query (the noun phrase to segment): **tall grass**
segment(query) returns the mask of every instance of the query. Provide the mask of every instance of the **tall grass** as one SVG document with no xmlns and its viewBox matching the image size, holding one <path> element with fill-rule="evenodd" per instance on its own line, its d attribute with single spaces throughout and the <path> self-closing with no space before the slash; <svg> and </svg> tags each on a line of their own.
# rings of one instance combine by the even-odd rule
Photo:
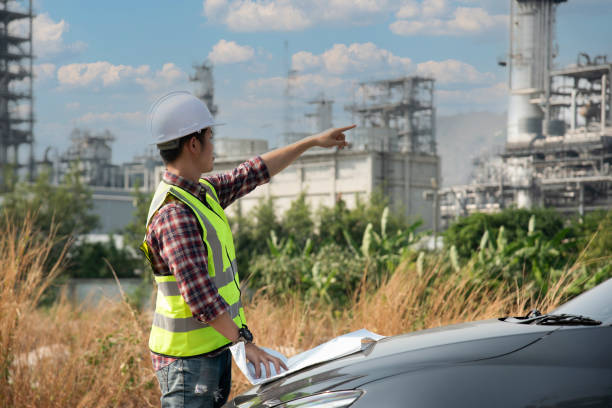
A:
<svg viewBox="0 0 612 408">
<path fill-rule="evenodd" d="M 63 297 L 49 309 L 37 308 L 38 301 L 62 269 L 62 255 L 55 265 L 45 267 L 48 256 L 56 240 L 53 232 L 44 240 L 37 240 L 31 221 L 26 220 L 23 226 L 9 226 L 0 236 L 0 357 L 0 407 L 87 407 L 114 406 L 131 407 L 156 406 L 154 377 L 147 359 L 145 328 L 148 321 L 135 322 L 124 304 L 109 302 L 101 303 L 97 309 L 85 311 L 72 305 Z"/>
<path fill-rule="evenodd" d="M 8 227 L 0 236 L 0 407 L 142 407 L 159 405 L 159 389 L 151 365 L 147 344 L 152 311 L 135 311 L 125 302 L 102 301 L 95 309 L 84 309 L 71 304 L 64 296 L 51 308 L 40 308 L 37 302 L 61 270 L 61 260 L 45 269 L 46 261 L 54 241 L 53 235 L 43 242 L 35 241 L 31 223 L 26 221 L 25 225 Z M 518 289 L 510 283 L 491 287 L 478 284 L 465 273 L 460 272 L 445 279 L 436 265 L 421 272 L 406 262 L 376 287 L 369 284 L 365 273 L 359 290 L 344 309 L 335 309 L 322 302 L 308 303 L 295 294 L 274 298 L 257 292 L 246 306 L 248 319 L 258 344 L 278 349 L 288 355 L 310 348 L 343 333 L 363 328 L 385 335 L 390 335 L 459 322 L 508 315 L 520 315 L 535 307 L 545 311 L 557 305 L 573 278 L 572 269 L 568 269 L 562 278 L 550 284 L 548 293 L 534 297 L 527 288 Z M 243 391 L 250 386 L 238 371 L 234 369 L 232 394 Z"/>
</svg>

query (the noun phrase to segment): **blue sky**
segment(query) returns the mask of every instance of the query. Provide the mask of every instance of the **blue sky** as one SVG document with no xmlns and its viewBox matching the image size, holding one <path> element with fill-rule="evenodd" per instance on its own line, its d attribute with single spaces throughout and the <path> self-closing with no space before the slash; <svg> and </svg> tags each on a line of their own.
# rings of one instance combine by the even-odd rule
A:
<svg viewBox="0 0 612 408">
<path fill-rule="evenodd" d="M 497 57 L 507 53 L 509 0 L 217 0 L 173 2 L 168 0 L 84 2 L 69 0 L 36 0 L 34 29 L 35 71 L 35 136 L 38 158 L 48 145 L 63 151 L 69 144 L 69 133 L 75 126 L 95 132 L 107 129 L 114 133 L 113 159 L 117 164 L 145 151 L 150 138 L 146 128 L 146 114 L 153 100 L 171 90 L 194 89 L 187 79 L 193 72 L 192 65 L 207 59 L 213 62 L 219 119 L 228 124 L 219 129 L 218 137 L 266 138 L 274 145 L 282 129 L 284 76 L 287 61 L 283 43 L 288 40 L 290 61 L 297 74 L 293 88 L 293 130 L 309 132 L 314 128 L 301 116 L 310 109 L 305 102 L 323 92 L 334 101 L 334 123 L 339 126 L 351 120 L 342 107 L 351 101 L 352 90 L 358 81 L 414 74 L 432 75 L 436 80 L 436 100 L 439 114 L 479 111 L 502 111 L 506 109 L 506 70 L 496 65 Z M 559 6 L 557 15 L 558 65 L 573 64 L 579 51 L 612 56 L 612 2 L 608 0 L 572 0 Z"/>
</svg>

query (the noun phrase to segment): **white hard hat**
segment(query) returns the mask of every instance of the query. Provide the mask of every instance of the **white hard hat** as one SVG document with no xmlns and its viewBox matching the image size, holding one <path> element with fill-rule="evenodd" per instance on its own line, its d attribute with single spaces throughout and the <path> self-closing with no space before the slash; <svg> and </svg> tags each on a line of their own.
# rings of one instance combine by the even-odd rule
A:
<svg viewBox="0 0 612 408">
<path fill-rule="evenodd" d="M 163 145 L 158 147 L 165 149 L 170 149 L 178 146 L 178 140 L 182 137 L 209 127 L 223 124 L 215 121 L 205 103 L 188 92 L 184 91 L 177 91 L 166 94 L 156 101 L 152 106 L 149 112 L 148 123 L 153 140 L 152 144 Z M 172 143 L 167 143 L 177 139 L 176 145 Z"/>
</svg>

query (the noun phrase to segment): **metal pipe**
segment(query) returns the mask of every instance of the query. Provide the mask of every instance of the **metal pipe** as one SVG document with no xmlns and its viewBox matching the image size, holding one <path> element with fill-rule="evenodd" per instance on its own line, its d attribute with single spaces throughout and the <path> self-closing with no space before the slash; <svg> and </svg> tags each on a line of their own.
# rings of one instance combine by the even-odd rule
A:
<svg viewBox="0 0 612 408">
<path fill-rule="evenodd" d="M 603 135 L 605 131 L 606 123 L 606 95 L 607 81 L 607 77 L 605 74 L 602 76 L 601 83 L 601 133 L 603 137 Z"/>
<path fill-rule="evenodd" d="M 572 131 L 574 131 L 576 127 L 577 114 L 576 105 L 576 99 L 577 91 L 575 87 L 571 92 L 571 100 L 570 111 L 571 115 L 570 120 L 570 126 Z"/>
</svg>

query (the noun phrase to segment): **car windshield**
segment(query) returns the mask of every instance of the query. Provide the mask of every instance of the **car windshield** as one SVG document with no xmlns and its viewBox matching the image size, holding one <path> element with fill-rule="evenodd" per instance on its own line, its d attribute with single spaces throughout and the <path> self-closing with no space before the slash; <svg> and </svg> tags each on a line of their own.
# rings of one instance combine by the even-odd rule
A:
<svg viewBox="0 0 612 408">
<path fill-rule="evenodd" d="M 603 324 L 608 324 L 612 323 L 612 278 L 611 278 L 592 289 L 584 293 L 564 304 L 549 314 L 572 314 L 585 316 L 603 322 Z"/>
</svg>

